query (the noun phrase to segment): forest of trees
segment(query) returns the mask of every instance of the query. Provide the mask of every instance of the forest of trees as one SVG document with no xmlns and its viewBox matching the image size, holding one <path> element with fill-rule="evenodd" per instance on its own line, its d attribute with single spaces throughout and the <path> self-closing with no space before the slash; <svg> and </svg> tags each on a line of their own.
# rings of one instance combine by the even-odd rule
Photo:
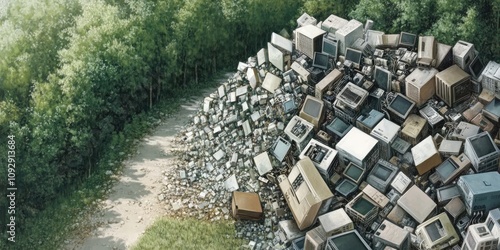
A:
<svg viewBox="0 0 500 250">
<path fill-rule="evenodd" d="M 365 22 L 368 18 L 375 21 L 374 28 L 388 33 L 404 31 L 435 36 L 441 42 L 452 45 L 459 39 L 474 43 L 484 59 L 500 60 L 499 32 L 500 0 L 425 0 L 421 1 L 399 0 L 358 0 L 347 2 L 340 0 L 297 0 L 279 1 L 257 0 L 148 0 L 38 0 L 11 1 L 0 1 L 0 52 L 0 162 L 7 163 L 6 138 L 14 134 L 16 143 L 17 186 L 20 190 L 16 199 L 20 206 L 16 212 L 19 219 L 33 217 L 70 186 L 80 182 L 91 174 L 112 136 L 123 128 L 138 113 L 149 110 L 164 97 L 172 95 L 172 88 L 182 88 L 190 84 L 196 84 L 223 68 L 235 68 L 237 62 L 255 54 L 269 39 L 271 33 L 286 28 L 290 32 L 296 25 L 295 21 L 304 10 L 321 21 L 332 14 Z M 6 166 L 0 169 L 0 189 L 6 190 Z M 1 214 L 0 221 L 3 225 L 6 214 Z M 6 201 L 1 199 L 0 207 L 6 207 Z"/>
</svg>

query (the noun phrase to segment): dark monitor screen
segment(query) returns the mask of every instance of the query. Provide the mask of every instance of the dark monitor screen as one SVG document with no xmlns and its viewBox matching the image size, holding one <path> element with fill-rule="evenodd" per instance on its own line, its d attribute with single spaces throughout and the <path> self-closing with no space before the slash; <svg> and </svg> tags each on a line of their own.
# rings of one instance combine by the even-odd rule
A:
<svg viewBox="0 0 500 250">
<path fill-rule="evenodd" d="M 489 136 L 485 133 L 483 135 L 470 140 L 473 148 L 476 153 L 477 157 L 480 158 L 488 154 L 495 152 L 495 149 L 493 144 Z"/>
<path fill-rule="evenodd" d="M 450 159 L 446 159 L 437 169 L 436 167 L 436 170 L 442 179 L 446 179 L 450 177 L 450 175 L 458 168 Z"/>
<path fill-rule="evenodd" d="M 445 233 L 444 228 L 440 221 L 439 220 L 435 220 L 437 221 L 433 222 L 425 227 L 425 229 L 432 242 L 434 242 L 439 239 L 443 237 Z"/>
<path fill-rule="evenodd" d="M 348 47 L 346 51 L 345 60 L 353 61 L 352 62 L 359 65 L 361 61 L 362 53 L 361 51 L 349 48 Z"/>
<path fill-rule="evenodd" d="M 352 209 L 364 216 L 365 215 L 369 213 L 375 206 L 375 205 L 368 201 L 362 197 L 361 197 L 353 204 Z"/>
<path fill-rule="evenodd" d="M 390 176 L 392 172 L 392 170 L 386 167 L 381 165 L 377 165 L 377 167 L 374 172 L 373 175 L 382 180 L 382 181 L 386 181 Z"/>
<path fill-rule="evenodd" d="M 403 32 L 401 32 L 399 44 L 402 45 L 409 46 L 413 46 L 415 45 L 416 39 L 417 36 L 414 34 Z"/>
<path fill-rule="evenodd" d="M 357 185 L 351 181 L 349 180 L 345 179 L 336 187 L 336 191 L 343 195 L 343 196 L 347 196 L 353 192 L 357 189 Z"/>
<path fill-rule="evenodd" d="M 401 95 L 398 94 L 392 102 L 391 101 L 390 107 L 393 111 L 397 112 L 401 117 L 405 117 L 414 104 L 409 100 Z"/>
<path fill-rule="evenodd" d="M 306 99 L 303 110 L 305 113 L 315 118 L 318 118 L 320 115 L 321 107 L 321 103 L 319 103 L 316 101 L 312 99 Z"/>
<path fill-rule="evenodd" d="M 392 75 L 389 71 L 384 69 L 380 67 L 376 67 L 374 73 L 374 80 L 378 87 L 384 90 L 385 91 L 389 91 L 391 90 L 390 85 L 391 87 L 391 79 Z"/>
<path fill-rule="evenodd" d="M 484 66 L 480 59 L 479 60 L 479 56 L 476 56 L 473 61 L 470 65 L 469 68 L 472 75 L 476 78 L 477 78 L 480 76 L 482 69 L 483 71 Z"/>
<path fill-rule="evenodd" d="M 327 54 L 336 59 L 337 56 L 338 42 L 337 40 L 332 40 L 324 38 L 323 41 L 323 45 L 322 52 Z"/>
<path fill-rule="evenodd" d="M 328 67 L 329 62 L 329 58 L 327 54 L 315 52 L 314 54 L 313 67 L 321 68 L 326 70 Z"/>
<path fill-rule="evenodd" d="M 361 178 L 363 171 L 363 170 L 358 167 L 351 165 L 352 166 L 348 166 L 347 171 L 346 169 L 345 175 L 351 178 L 356 182 L 358 182 L 359 178 Z"/>
<path fill-rule="evenodd" d="M 352 231 L 348 233 L 347 233 L 337 236 L 333 236 L 333 237 L 329 239 L 335 246 L 336 248 L 333 249 L 344 250 L 368 250 L 367 246 L 364 243 L 358 236 L 355 232 L 356 231 Z"/>
<path fill-rule="evenodd" d="M 350 128 L 350 124 L 345 123 L 344 121 L 338 118 L 335 118 L 329 126 L 328 124 L 328 128 L 330 131 L 340 135 L 344 135 L 347 129 Z"/>
</svg>

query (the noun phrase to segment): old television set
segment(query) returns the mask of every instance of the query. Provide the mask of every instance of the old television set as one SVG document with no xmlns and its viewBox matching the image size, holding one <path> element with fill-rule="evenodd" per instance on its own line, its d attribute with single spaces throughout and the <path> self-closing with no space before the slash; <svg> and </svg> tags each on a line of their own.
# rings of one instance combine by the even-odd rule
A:
<svg viewBox="0 0 500 250">
<path fill-rule="evenodd" d="M 313 25 L 306 25 L 295 30 L 296 49 L 304 54 L 310 58 L 314 58 L 314 52 L 320 52 L 322 49 L 322 45 L 323 35 L 327 32 Z"/>
<path fill-rule="evenodd" d="M 324 104 L 322 100 L 319 99 L 312 96 L 308 95 L 305 100 L 303 104 L 302 108 L 299 114 L 300 117 L 314 125 L 314 128 L 317 129 L 322 122 L 323 116 L 323 108 Z"/>
<path fill-rule="evenodd" d="M 326 35 L 325 35 L 323 39 L 323 42 L 322 53 L 324 53 L 328 55 L 334 59 L 334 61 L 336 61 L 338 54 L 338 40 L 333 39 Z"/>
<path fill-rule="evenodd" d="M 399 47 L 405 47 L 411 49 L 415 46 L 415 44 L 417 36 L 416 34 L 413 34 L 405 32 L 401 32 L 399 39 Z"/>
<path fill-rule="evenodd" d="M 381 67 L 377 66 L 376 65 L 374 72 L 374 81 L 379 88 L 387 92 L 391 91 L 392 73 L 389 71 Z"/>
<path fill-rule="evenodd" d="M 448 185 L 459 176 L 470 168 L 470 161 L 466 155 L 462 153 L 458 156 L 452 156 L 448 158 L 436 168 L 436 172 L 444 185 Z"/>
<path fill-rule="evenodd" d="M 361 62 L 362 58 L 362 53 L 361 51 L 350 48 L 347 48 L 346 51 L 345 60 L 348 60 L 352 62 L 354 67 L 359 69 L 360 67 Z"/>
<path fill-rule="evenodd" d="M 327 70 L 329 65 L 329 59 L 328 54 L 317 52 L 315 52 L 314 55 L 313 62 L 312 66 L 318 68 L 325 70 Z"/>
<path fill-rule="evenodd" d="M 435 76 L 439 71 L 433 68 L 422 67 L 418 67 L 405 78 L 405 86 L 406 94 L 411 100 L 415 101 L 417 106 L 422 106 L 429 99 L 435 94 Z"/>
<path fill-rule="evenodd" d="M 482 72 L 484 68 L 484 64 L 482 62 L 479 57 L 477 54 L 469 66 L 469 71 L 472 76 L 474 79 L 478 79 Z"/>
<path fill-rule="evenodd" d="M 415 233 L 422 241 L 421 245 L 423 249 L 445 249 L 454 245 L 459 242 L 460 238 L 455 230 L 454 226 L 445 212 L 433 217 L 416 227 Z"/>
<path fill-rule="evenodd" d="M 391 120 L 395 121 L 396 123 L 403 124 L 406 119 L 412 111 L 415 105 L 415 102 L 414 102 L 405 96 L 399 93 L 396 94 L 396 95 L 390 103 L 387 108 L 391 114 Z"/>
<path fill-rule="evenodd" d="M 343 233 L 329 237 L 326 242 L 325 250 L 354 250 L 352 249 L 361 250 L 373 250 L 360 235 L 356 230 Z"/>
<path fill-rule="evenodd" d="M 348 165 L 345 169 L 343 173 L 343 176 L 348 179 L 352 181 L 357 184 L 360 184 L 363 179 L 365 173 L 365 169 L 362 168 L 351 162 Z"/>
<path fill-rule="evenodd" d="M 305 157 L 304 159 L 299 160 L 290 172 L 288 176 L 284 175 L 279 175 L 277 179 L 281 190 L 282 191 L 299 229 L 302 230 L 312 225 L 316 220 L 317 216 L 326 212 L 332 201 L 333 195 L 325 182 L 309 157 Z"/>
<path fill-rule="evenodd" d="M 480 173 L 483 172 L 494 171 L 498 170 L 498 164 L 500 155 L 500 151 L 492 139 L 488 132 L 483 132 L 476 135 L 466 138 L 465 143 L 464 152 L 470 160 L 476 172 Z"/>
<path fill-rule="evenodd" d="M 386 193 L 387 190 L 396 175 L 398 171 L 398 168 L 392 164 L 384 160 L 379 159 L 370 172 L 367 177 L 366 182 L 382 193 Z"/>
<path fill-rule="evenodd" d="M 436 95 L 445 102 L 448 106 L 453 107 L 460 102 L 466 100 L 470 97 L 471 93 L 471 88 L 470 75 L 468 74 L 455 64 L 448 68 L 440 72 L 435 75 L 436 87 Z"/>
</svg>

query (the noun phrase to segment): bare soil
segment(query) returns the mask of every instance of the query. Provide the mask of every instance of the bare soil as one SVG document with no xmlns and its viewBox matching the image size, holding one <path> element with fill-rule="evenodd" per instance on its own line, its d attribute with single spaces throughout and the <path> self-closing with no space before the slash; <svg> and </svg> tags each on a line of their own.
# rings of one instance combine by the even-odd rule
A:
<svg viewBox="0 0 500 250">
<path fill-rule="evenodd" d="M 159 217 L 167 213 L 166 207 L 161 200 L 161 192 L 164 185 L 168 184 L 164 174 L 173 168 L 178 160 L 176 156 L 171 153 L 173 149 L 179 147 L 174 139 L 179 130 L 192 119 L 204 97 L 216 89 L 208 88 L 203 94 L 186 100 L 177 113 L 169 116 L 155 129 L 153 133 L 142 140 L 135 155 L 125 162 L 122 173 L 117 176 L 118 180 L 105 200 L 100 203 L 102 208 L 79 224 L 88 229 L 71 239 L 66 240 L 64 249 L 83 249 L 87 250 L 108 249 L 130 249 L 149 226 Z"/>
</svg>

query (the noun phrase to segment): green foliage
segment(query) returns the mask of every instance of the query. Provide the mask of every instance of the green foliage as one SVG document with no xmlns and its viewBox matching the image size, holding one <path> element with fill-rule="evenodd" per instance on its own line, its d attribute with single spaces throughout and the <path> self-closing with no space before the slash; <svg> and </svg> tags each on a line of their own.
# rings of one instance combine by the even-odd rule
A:
<svg viewBox="0 0 500 250">
<path fill-rule="evenodd" d="M 314 17 L 319 21 L 325 20 L 329 15 L 333 14 L 342 17 L 347 17 L 348 15 L 354 8 L 359 2 L 360 0 L 349 1 L 335 0 L 305 0 L 303 4 L 303 8 L 305 12 Z"/>
</svg>

